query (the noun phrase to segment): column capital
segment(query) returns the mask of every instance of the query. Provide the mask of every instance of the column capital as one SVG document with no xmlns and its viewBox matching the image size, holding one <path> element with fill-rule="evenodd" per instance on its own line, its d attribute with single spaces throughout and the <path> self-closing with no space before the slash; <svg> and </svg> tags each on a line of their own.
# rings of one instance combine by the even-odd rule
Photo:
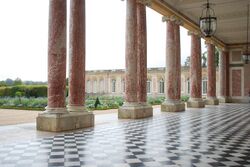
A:
<svg viewBox="0 0 250 167">
<path fill-rule="evenodd" d="M 143 4 L 147 6 L 151 6 L 152 2 L 152 0 L 137 0 L 137 2 Z"/>
<path fill-rule="evenodd" d="M 188 35 L 190 36 L 191 35 L 195 35 L 199 37 L 203 37 L 202 36 L 201 32 L 197 31 L 188 31 Z"/>
<path fill-rule="evenodd" d="M 172 16 L 163 16 L 162 18 L 162 22 L 167 22 L 171 21 L 178 25 L 183 25 L 183 21 L 181 19 L 174 15 L 170 15 Z"/>
<path fill-rule="evenodd" d="M 214 41 L 209 38 L 205 38 L 205 44 L 208 45 L 206 44 L 211 44 L 215 46 L 216 45 Z"/>
</svg>

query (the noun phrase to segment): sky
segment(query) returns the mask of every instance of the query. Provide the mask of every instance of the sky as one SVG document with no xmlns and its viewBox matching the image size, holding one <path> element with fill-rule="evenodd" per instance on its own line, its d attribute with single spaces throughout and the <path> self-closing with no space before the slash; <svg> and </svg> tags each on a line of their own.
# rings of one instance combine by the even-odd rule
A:
<svg viewBox="0 0 250 167">
<path fill-rule="evenodd" d="M 47 81 L 47 60 L 48 30 L 48 18 L 49 0 L 6 0 L 1 2 L 0 13 L 0 80 L 21 78 L 22 80 Z M 86 70 L 117 69 L 125 69 L 125 29 L 126 7 L 126 1 L 112 0 L 86 0 Z M 148 60 L 147 64 L 148 68 L 153 67 L 165 67 L 166 31 L 166 23 L 161 21 L 163 16 L 149 8 L 147 8 L 147 39 L 148 45 L 147 50 L 148 56 Z M 190 55 L 190 38 L 187 34 L 187 30 L 181 27 L 181 60 L 183 65 L 186 57 Z M 204 52 L 204 41 L 202 41 L 202 49 Z"/>
</svg>

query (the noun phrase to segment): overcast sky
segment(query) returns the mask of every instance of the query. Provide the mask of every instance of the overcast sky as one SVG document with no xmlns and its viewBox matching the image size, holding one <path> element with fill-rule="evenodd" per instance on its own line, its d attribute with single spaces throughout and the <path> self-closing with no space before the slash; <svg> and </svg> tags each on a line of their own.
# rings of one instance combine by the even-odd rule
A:
<svg viewBox="0 0 250 167">
<path fill-rule="evenodd" d="M 48 14 L 49 0 L 7 0 L 1 1 L 0 10 L 0 69 L 0 80 L 4 80 L 8 78 L 14 79 L 18 77 L 24 80 L 43 81 L 47 81 L 47 54 Z M 125 21 L 126 1 L 114 0 L 86 0 L 86 70 L 105 69 L 125 69 Z M 148 45 L 148 67 L 165 67 L 166 24 L 161 21 L 162 16 L 149 8 L 147 10 L 147 23 Z M 186 57 L 190 55 L 190 38 L 187 34 L 187 30 L 181 27 L 181 49 L 182 63 L 184 63 Z M 204 42 L 202 42 L 203 48 L 204 51 Z"/>
</svg>

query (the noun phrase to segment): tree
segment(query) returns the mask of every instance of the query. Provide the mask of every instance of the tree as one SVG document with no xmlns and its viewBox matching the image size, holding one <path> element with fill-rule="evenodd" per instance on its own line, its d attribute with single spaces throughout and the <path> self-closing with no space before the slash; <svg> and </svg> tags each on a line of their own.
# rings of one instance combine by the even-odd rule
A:
<svg viewBox="0 0 250 167">
<path fill-rule="evenodd" d="M 207 52 L 206 50 L 203 54 L 202 52 L 202 58 L 201 56 L 202 60 L 202 67 L 207 67 Z"/>
<path fill-rule="evenodd" d="M 20 105 L 21 103 L 21 98 L 23 95 L 23 93 L 19 91 L 18 90 L 15 94 L 16 98 L 17 96 L 19 100 Z"/>
<path fill-rule="evenodd" d="M 96 110 L 97 106 L 101 104 L 98 97 L 97 97 L 94 105 Z"/>
<path fill-rule="evenodd" d="M 215 47 L 215 59 L 216 67 L 220 66 L 219 65 L 219 58 L 220 52 L 218 47 Z"/>
<path fill-rule="evenodd" d="M 206 51 L 202 53 L 202 58 L 201 56 L 202 60 L 202 67 L 207 67 L 207 56 L 208 52 Z M 218 48 L 216 46 L 215 49 L 215 63 L 217 68 L 219 65 L 219 55 L 220 53 Z"/>
<path fill-rule="evenodd" d="M 22 80 L 20 78 L 16 78 L 14 81 L 14 85 L 22 85 Z"/>
<path fill-rule="evenodd" d="M 0 87 L 8 86 L 7 85 L 5 81 L 0 81 Z"/>
<path fill-rule="evenodd" d="M 189 67 L 190 65 L 190 56 L 188 56 L 185 61 L 184 66 Z"/>
<path fill-rule="evenodd" d="M 7 78 L 5 82 L 8 86 L 13 85 L 14 81 L 12 79 L 8 78 L 8 80 Z"/>
</svg>

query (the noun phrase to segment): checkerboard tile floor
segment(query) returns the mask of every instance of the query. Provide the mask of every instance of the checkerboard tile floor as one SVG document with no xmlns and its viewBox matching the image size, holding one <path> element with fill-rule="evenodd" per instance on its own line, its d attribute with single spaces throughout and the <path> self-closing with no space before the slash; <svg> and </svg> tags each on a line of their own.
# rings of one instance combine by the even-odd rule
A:
<svg viewBox="0 0 250 167">
<path fill-rule="evenodd" d="M 212 106 L 202 109 L 189 110 L 179 113 L 161 113 L 151 118 L 139 120 L 132 120 L 110 124 L 102 125 L 80 131 L 58 135 L 51 137 L 29 141 L 6 144 L 0 144 L 0 167 L 44 167 L 46 166 L 77 167 L 147 167 L 182 166 L 187 167 L 191 166 L 198 167 L 225 166 L 238 167 L 236 166 L 250 167 L 250 105 L 228 104 L 224 105 Z"/>
</svg>

